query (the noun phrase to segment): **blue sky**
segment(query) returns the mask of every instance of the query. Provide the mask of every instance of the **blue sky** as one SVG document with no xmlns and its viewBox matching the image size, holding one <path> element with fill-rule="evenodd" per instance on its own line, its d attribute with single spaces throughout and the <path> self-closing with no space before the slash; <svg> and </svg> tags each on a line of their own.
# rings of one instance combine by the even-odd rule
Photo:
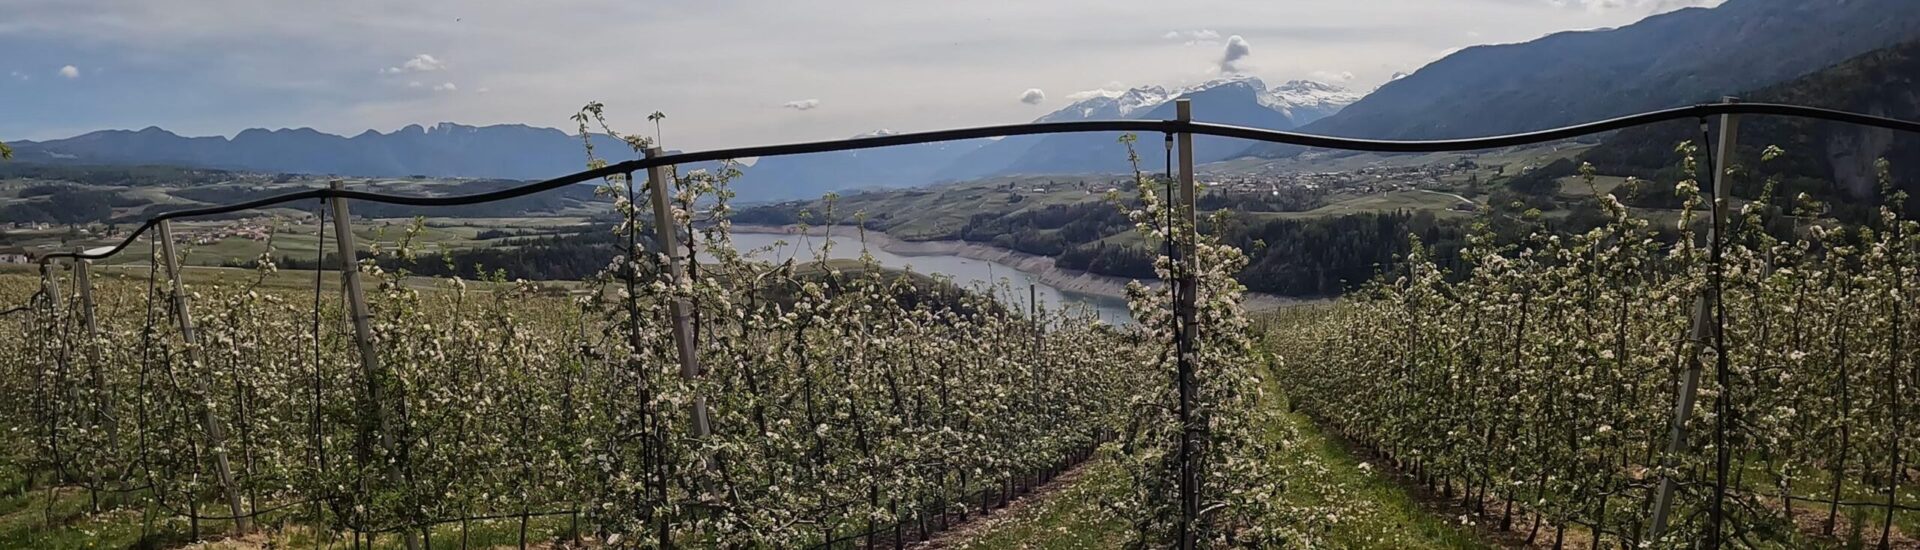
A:
<svg viewBox="0 0 1920 550">
<path fill-rule="evenodd" d="M 665 111 L 669 146 L 695 148 L 843 137 L 879 129 L 911 130 L 1026 121 L 1069 103 L 1074 93 L 1103 88 L 1194 83 L 1217 76 L 1228 40 L 1239 35 L 1250 53 L 1234 66 L 1273 83 L 1304 77 L 1364 90 L 1467 45 L 1524 41 L 1552 32 L 1623 25 L 1655 12 L 1719 0 L 1307 0 L 1147 2 L 1082 0 L 933 2 L 913 0 L 711 1 L 561 0 L 551 2 L 222 0 L 218 1 L 0 0 L 0 139 L 49 139 L 100 129 L 159 126 L 188 135 L 230 135 L 249 127 L 310 127 L 344 135 L 445 121 L 473 124 L 516 123 L 571 128 L 568 116 L 587 101 L 604 101 L 616 123 L 637 130 L 649 112 Z"/>
</svg>

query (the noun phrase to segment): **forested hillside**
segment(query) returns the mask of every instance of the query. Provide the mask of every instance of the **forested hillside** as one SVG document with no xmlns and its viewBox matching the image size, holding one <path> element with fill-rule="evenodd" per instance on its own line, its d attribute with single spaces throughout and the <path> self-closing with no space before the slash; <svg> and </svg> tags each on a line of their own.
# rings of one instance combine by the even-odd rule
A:
<svg viewBox="0 0 1920 550">
<path fill-rule="evenodd" d="M 1524 43 L 1468 47 L 1390 83 L 1335 115 L 1303 128 L 1308 133 L 1374 138 L 1417 139 L 1473 137 L 1542 129 L 1716 99 L 1720 95 L 1758 88 L 1803 75 L 1858 55 L 1920 37 L 1920 13 L 1909 0 L 1729 0 L 1715 8 L 1688 8 L 1654 16 L 1621 28 L 1558 33 Z M 1282 147 L 1260 147 L 1255 152 L 1293 151 Z"/>
<path fill-rule="evenodd" d="M 1765 180 L 1778 178 L 1771 198 L 1776 204 L 1804 193 L 1829 204 L 1834 214 L 1848 220 L 1864 220 L 1872 215 L 1874 200 L 1879 194 L 1874 162 L 1882 158 L 1892 161 L 1893 186 L 1911 192 L 1920 191 L 1920 136 L 1847 124 L 1782 117 L 1743 117 L 1739 124 L 1737 161 L 1747 174 L 1732 193 L 1743 198 L 1758 198 Z M 1737 95 L 1746 101 L 1806 105 L 1906 119 L 1920 118 L 1920 86 L 1920 41 L 1875 51 L 1801 78 Z M 1631 175 L 1670 184 L 1678 180 L 1681 169 L 1671 151 L 1678 142 L 1703 140 L 1696 122 L 1675 122 L 1622 130 L 1582 157 L 1611 174 Z M 1769 146 L 1778 146 L 1782 153 L 1772 161 L 1761 162 L 1762 155 Z M 1628 197 L 1629 202 L 1651 202 L 1660 197 Z M 1906 215 L 1920 213 L 1912 204 L 1905 205 Z M 1560 166 L 1561 175 L 1572 175 L 1571 166 Z"/>
<path fill-rule="evenodd" d="M 1039 195 L 1014 186 L 989 190 L 976 186 L 862 194 L 830 200 L 794 202 L 745 209 L 736 218 L 736 222 L 761 225 L 855 223 L 907 240 L 926 241 L 951 240 L 987 244 L 1030 254 L 1054 257 L 1057 267 L 1128 278 L 1152 279 L 1155 251 L 1147 248 L 1123 210 L 1135 203 L 1108 201 L 1097 196 L 1031 205 L 1027 201 L 1059 200 L 1025 198 Z M 1324 216 L 1275 216 L 1227 208 L 1241 203 L 1223 200 L 1216 190 L 1205 190 L 1200 201 L 1226 215 L 1218 218 L 1203 215 L 1202 228 L 1247 253 L 1249 265 L 1237 278 L 1252 291 L 1300 297 L 1333 296 L 1364 282 L 1408 251 L 1407 235 L 1419 235 L 1445 250 L 1456 247 L 1464 226 L 1459 217 L 1393 210 Z M 972 207 L 949 224 L 928 224 L 931 213 L 908 206 L 920 200 L 958 200 L 961 195 Z M 1279 207 L 1306 210 L 1319 204 L 1308 201 Z M 1134 192 L 1130 184 L 1122 182 L 1117 189 L 1123 194 Z"/>
</svg>

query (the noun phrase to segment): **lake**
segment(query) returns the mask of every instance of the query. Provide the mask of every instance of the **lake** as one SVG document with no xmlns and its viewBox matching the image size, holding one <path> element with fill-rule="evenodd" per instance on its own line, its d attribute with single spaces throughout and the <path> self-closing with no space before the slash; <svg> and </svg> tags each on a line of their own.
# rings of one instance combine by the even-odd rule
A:
<svg viewBox="0 0 1920 550">
<path fill-rule="evenodd" d="M 996 292 L 995 297 L 1005 304 L 1025 310 L 1028 306 L 1028 285 L 1034 285 L 1041 308 L 1058 309 L 1064 304 L 1089 308 L 1102 320 L 1114 324 L 1129 324 L 1132 319 L 1122 299 L 1062 291 L 1038 280 L 1036 276 L 1001 263 L 971 259 L 954 255 L 900 255 L 876 248 L 869 251 L 877 262 L 884 267 L 947 277 L 962 287 L 984 289 L 1005 282 L 1012 292 Z M 735 248 L 757 260 L 778 263 L 794 257 L 802 261 L 814 258 L 828 237 L 792 234 L 736 233 L 732 235 Z M 831 259 L 858 259 L 862 253 L 857 236 L 834 235 Z"/>
</svg>

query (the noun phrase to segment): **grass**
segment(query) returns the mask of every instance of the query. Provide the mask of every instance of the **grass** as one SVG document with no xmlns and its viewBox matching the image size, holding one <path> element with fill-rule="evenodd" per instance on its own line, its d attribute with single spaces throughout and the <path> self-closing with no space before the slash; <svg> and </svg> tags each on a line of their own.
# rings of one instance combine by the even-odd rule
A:
<svg viewBox="0 0 1920 550">
<path fill-rule="evenodd" d="M 450 249 L 485 247 L 496 244 L 502 239 L 478 239 L 479 234 L 489 229 L 544 231 L 586 223 L 583 217 L 528 217 L 518 218 L 425 218 L 423 228 L 413 241 L 417 251 L 425 254 Z M 120 224 L 118 234 L 103 237 L 98 234 L 103 226 L 93 225 L 94 235 L 74 236 L 65 225 L 41 230 L 9 230 L 0 236 L 0 246 L 22 246 L 37 252 L 82 250 L 119 243 L 134 224 Z M 179 248 L 185 265 L 218 266 L 228 261 L 253 259 L 266 250 L 267 242 L 236 236 L 201 245 L 182 244 Z M 274 255 L 314 259 L 321 244 L 320 229 L 309 219 L 281 219 L 273 237 Z M 399 243 L 412 219 L 356 219 L 353 227 L 356 238 L 363 251 L 375 244 L 389 249 Z M 175 221 L 174 232 L 181 239 L 189 239 L 240 223 L 236 221 L 192 221 Z M 118 255 L 99 263 L 110 264 L 145 263 L 146 242 L 137 242 Z M 328 226 L 325 238 L 328 251 L 333 251 L 334 229 Z M 248 223 L 273 223 L 263 218 Z"/>
<path fill-rule="evenodd" d="M 237 539 L 231 538 L 227 521 L 201 521 L 197 540 L 187 519 L 160 514 L 143 515 L 145 492 L 114 493 L 105 491 L 99 495 L 100 512 L 93 512 L 94 495 L 76 486 L 48 487 L 45 475 L 31 480 L 21 472 L 24 465 L 0 460 L 0 549 L 86 550 L 108 548 L 285 548 L 350 547 L 352 532 L 320 533 L 302 524 L 313 508 L 298 506 L 262 515 L 254 532 Z M 520 527 L 518 518 L 474 520 L 463 528 L 459 522 L 437 525 L 431 536 L 431 549 L 461 549 L 463 534 L 470 548 L 517 547 Z M 532 516 L 526 529 L 530 546 L 553 547 L 547 542 L 565 539 L 575 528 L 569 516 Z M 391 534 L 374 538 L 373 549 L 405 549 L 404 541 Z M 217 513 L 221 505 L 210 501 L 202 504 L 203 513 Z M 578 528 L 591 534 L 584 522 Z M 261 503 L 263 511 L 271 504 Z"/>
<path fill-rule="evenodd" d="M 229 523 L 216 521 L 201 521 L 199 539 L 193 538 L 191 525 L 184 518 L 144 517 L 134 502 L 123 508 L 109 502 L 98 515 L 89 511 L 89 497 L 83 490 L 63 489 L 55 491 L 36 490 L 0 496 L 0 517 L 0 548 L 32 548 L 49 550 L 152 547 L 243 548 L 285 548 L 346 547 L 351 544 L 353 532 L 320 533 L 297 522 L 310 508 L 298 507 L 283 514 L 267 514 L 252 533 L 237 538 L 228 533 Z M 521 526 L 517 518 L 475 520 L 464 526 L 457 522 L 438 525 L 432 530 L 430 549 L 456 549 L 466 547 L 485 548 L 518 546 Z M 567 515 L 530 517 L 527 528 L 528 544 L 547 548 L 548 542 L 567 539 L 576 527 Z M 404 541 L 394 534 L 386 534 L 373 538 L 372 549 L 405 549 Z M 582 522 L 578 529 L 590 535 L 590 528 Z"/>
<path fill-rule="evenodd" d="M 1445 194 L 1415 190 L 1400 190 L 1380 193 L 1340 196 L 1323 206 L 1308 211 L 1296 212 L 1247 213 L 1249 219 L 1305 219 L 1341 216 L 1374 212 L 1411 211 L 1430 211 L 1439 216 L 1452 216 L 1465 217 L 1473 215 L 1468 212 L 1453 210 L 1453 206 L 1460 203 L 1459 199 Z"/>
<path fill-rule="evenodd" d="M 1124 545 L 1128 524 L 1102 509 L 1099 499 L 1104 495 L 1124 491 L 1125 478 L 1112 462 L 1094 459 L 1081 468 L 1077 478 L 1059 480 L 1071 483 L 1054 493 L 1042 496 L 1042 500 L 1020 508 L 984 519 L 974 532 L 950 546 L 959 550 L 1014 548 L 1042 550 L 1070 550 L 1115 548 Z"/>
<path fill-rule="evenodd" d="M 1595 196 L 1595 190 L 1602 194 L 1611 193 L 1626 182 L 1627 177 L 1617 176 L 1596 176 L 1592 187 L 1590 188 L 1581 176 L 1570 176 L 1559 179 L 1560 187 L 1558 194 L 1563 200 L 1586 200 Z"/>
<path fill-rule="evenodd" d="M 1062 205 L 1105 200 L 1105 193 L 1117 176 L 1034 176 L 995 178 L 981 181 L 843 195 L 834 206 L 834 222 L 852 223 L 854 214 L 862 213 L 881 222 L 889 235 L 905 240 L 926 240 L 946 237 L 963 227 L 974 214 L 983 212 L 1012 213 L 1054 205 Z M 814 217 L 810 222 L 818 226 L 826 222 L 824 210 L 816 200 L 808 207 Z"/>
<path fill-rule="evenodd" d="M 267 243 L 244 238 L 226 238 L 210 244 L 183 247 L 184 263 L 192 265 L 218 265 L 230 259 L 251 259 L 266 251 Z M 483 229 L 471 226 L 451 226 L 427 225 L 413 239 L 416 250 L 424 254 L 450 249 L 483 247 L 490 242 L 476 238 Z M 308 259 L 314 258 L 320 246 L 319 228 L 312 224 L 290 225 L 281 226 L 271 242 L 276 256 L 291 256 Z M 383 247 L 396 246 L 405 236 L 410 220 L 356 220 L 355 238 L 363 249 L 375 243 Z M 327 248 L 332 252 L 333 228 L 328 227 Z"/>
<path fill-rule="evenodd" d="M 314 272 L 304 270 L 280 270 L 263 278 L 253 269 L 189 265 L 181 269 L 188 287 L 219 284 L 251 284 L 258 280 L 261 288 L 312 292 L 315 283 Z M 137 264 L 95 266 L 93 270 L 98 279 L 114 281 L 129 281 L 145 285 L 151 274 L 156 284 L 163 286 L 170 284 L 164 273 L 154 273 L 150 267 L 143 263 Z M 0 277 L 21 277 L 38 281 L 37 264 L 0 264 Z M 443 288 L 447 279 L 432 277 L 409 277 L 404 281 L 408 287 L 422 289 Z M 320 276 L 322 288 L 332 296 L 338 295 L 341 278 L 336 271 L 327 271 Z M 497 284 L 485 281 L 465 280 L 468 290 L 489 291 Z M 576 288 L 581 284 L 574 281 L 539 281 L 540 286 L 554 288 Z M 72 285 L 70 272 L 64 266 L 56 272 L 62 285 Z M 0 301 L 0 308 L 12 307 L 25 302 L 25 297 L 17 299 Z M 6 487 L 5 477 L 0 477 L 0 487 Z M 375 283 L 370 279 L 366 279 L 369 286 Z M 508 286 L 514 283 L 499 283 Z"/>
<path fill-rule="evenodd" d="M 1302 156 L 1271 159 L 1250 157 L 1205 164 L 1197 167 L 1200 172 L 1223 172 L 1227 173 L 1296 171 L 1301 172 L 1351 171 L 1369 167 L 1405 167 L 1452 163 L 1467 159 L 1473 160 L 1485 169 L 1479 172 L 1482 182 L 1496 175 L 1491 166 L 1508 166 L 1508 173 L 1514 173 L 1526 166 L 1543 166 L 1561 158 L 1571 158 L 1589 149 L 1593 145 L 1563 142 L 1559 143 L 1480 151 L 1413 154 L 1396 154 L 1315 149 Z"/>
<path fill-rule="evenodd" d="M 1374 468 L 1338 441 L 1325 435 L 1303 414 L 1289 412 L 1279 381 L 1269 377 L 1266 381 L 1267 406 L 1276 409 L 1278 421 L 1268 435 L 1292 441 L 1267 459 L 1272 467 L 1311 473 L 1289 481 L 1283 497 L 1289 505 L 1308 507 L 1331 506 L 1342 510 L 1324 531 L 1314 533 L 1313 546 L 1343 548 L 1448 549 L 1490 548 L 1494 546 L 1470 527 L 1438 515 L 1391 476 Z M 951 547 L 965 549 L 1007 548 L 1050 549 L 1114 548 L 1124 543 L 1128 525 L 1099 507 L 1101 497 L 1123 491 L 1125 479 L 1109 462 L 1094 460 L 1071 485 L 1003 518 L 995 518 Z"/>
<path fill-rule="evenodd" d="M 1843 540 L 1853 535 L 1856 529 L 1866 541 L 1877 542 L 1885 519 L 1885 509 L 1875 506 L 1854 506 L 1842 505 L 1838 507 L 1836 536 Z M 1824 500 L 1834 500 L 1831 471 L 1818 465 L 1808 465 L 1791 481 L 1793 496 Z M 1737 463 L 1736 476 L 1747 479 L 1745 487 L 1769 497 L 1779 497 L 1779 476 L 1755 456 Z M 1857 462 L 1848 468 L 1855 471 L 1842 477 L 1838 501 L 1846 503 L 1860 503 L 1883 504 L 1887 498 L 1883 489 L 1870 486 L 1861 480 Z M 1831 505 L 1801 501 L 1794 503 L 1795 514 L 1803 523 L 1800 530 L 1818 532 L 1823 525 Z M 1896 532 L 1910 538 L 1920 533 L 1920 512 L 1898 511 L 1893 515 Z M 1920 489 L 1908 484 L 1900 487 L 1897 496 L 1900 504 L 1910 506 L 1920 502 Z M 1884 470 L 1885 464 L 1868 466 L 1877 470 Z M 1777 498 L 1768 498 L 1769 503 L 1777 503 Z"/>
<path fill-rule="evenodd" d="M 1492 547 L 1469 527 L 1439 516 L 1407 490 L 1403 484 L 1357 456 L 1341 442 L 1320 431 L 1318 426 L 1303 414 L 1287 411 L 1279 415 L 1282 424 L 1274 429 L 1293 431 L 1293 444 L 1271 460 L 1311 466 L 1317 474 L 1288 487 L 1288 500 L 1299 505 L 1338 505 L 1348 509 L 1324 536 L 1325 546 L 1352 548 L 1458 549 Z M 1265 381 L 1272 406 L 1284 410 L 1287 406 L 1277 380 L 1270 377 Z"/>
</svg>

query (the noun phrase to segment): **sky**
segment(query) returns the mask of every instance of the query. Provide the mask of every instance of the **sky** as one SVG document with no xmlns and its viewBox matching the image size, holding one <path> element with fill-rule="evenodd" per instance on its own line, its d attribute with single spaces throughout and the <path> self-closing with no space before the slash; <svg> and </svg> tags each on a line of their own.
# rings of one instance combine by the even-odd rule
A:
<svg viewBox="0 0 1920 550">
<path fill-rule="evenodd" d="M 660 110 L 668 148 L 696 149 L 846 137 L 878 130 L 911 131 L 1029 121 L 1100 89 L 1199 83 L 1231 71 L 1258 76 L 1270 84 L 1308 78 L 1365 91 L 1465 46 L 1525 41 L 1555 32 L 1625 25 L 1651 14 L 1722 0 L 972 0 L 699 0 L 575 0 L 492 2 L 465 0 L 0 0 L 0 139 L 54 139 L 96 130 L 161 127 L 186 135 L 232 135 L 247 128 L 309 127 L 342 135 L 448 121 L 474 125 L 516 123 L 572 129 L 571 115 L 587 102 L 602 102 L 617 131 L 652 130 L 646 114 Z"/>
</svg>

